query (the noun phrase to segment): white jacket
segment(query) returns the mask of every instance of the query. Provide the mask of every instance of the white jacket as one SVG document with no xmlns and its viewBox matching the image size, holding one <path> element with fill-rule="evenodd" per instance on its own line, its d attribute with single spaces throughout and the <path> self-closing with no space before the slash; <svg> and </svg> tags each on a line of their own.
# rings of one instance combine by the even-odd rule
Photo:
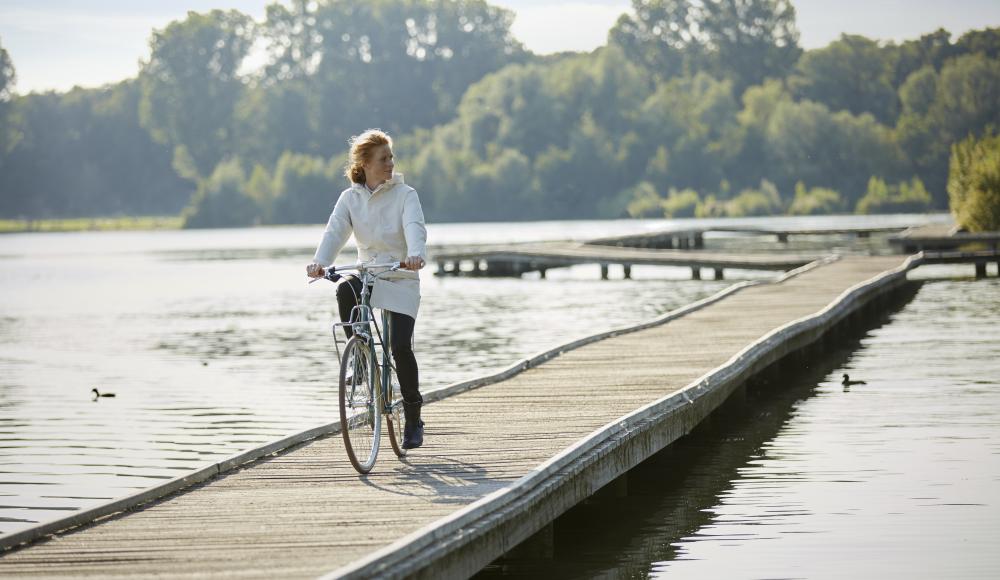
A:
<svg viewBox="0 0 1000 580">
<path fill-rule="evenodd" d="M 321 241 L 314 256 L 314 262 L 326 266 L 331 265 L 353 232 L 357 245 L 358 261 L 380 263 L 401 261 L 410 256 L 418 256 L 426 261 L 426 230 L 421 205 L 416 191 L 404 183 L 402 174 L 396 174 L 370 193 L 365 185 L 356 183 L 342 192 L 329 219 Z M 413 271 L 401 270 L 378 278 L 372 296 L 372 306 L 416 317 L 420 300 L 419 274 Z"/>
</svg>

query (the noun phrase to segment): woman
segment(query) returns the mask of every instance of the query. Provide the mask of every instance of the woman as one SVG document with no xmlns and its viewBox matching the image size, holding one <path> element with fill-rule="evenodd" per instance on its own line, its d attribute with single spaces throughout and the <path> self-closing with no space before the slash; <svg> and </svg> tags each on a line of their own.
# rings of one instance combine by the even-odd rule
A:
<svg viewBox="0 0 1000 580">
<path fill-rule="evenodd" d="M 324 268 L 332 264 L 352 233 L 356 240 L 359 261 L 381 263 L 400 261 L 404 269 L 381 277 L 375 283 L 371 296 L 371 305 L 389 312 L 391 347 L 404 404 L 405 423 L 403 449 L 421 447 L 423 440 L 423 423 L 420 419 L 422 400 L 419 390 L 418 368 L 412 348 L 412 337 L 420 299 L 419 275 L 417 271 L 426 265 L 426 232 L 423 213 L 416 190 L 404 184 L 402 175 L 395 172 L 391 138 L 381 130 L 371 129 L 351 139 L 350 155 L 345 175 L 351 182 L 351 186 L 340 194 L 307 274 L 313 278 L 323 276 Z M 361 291 L 361 282 L 356 276 L 347 276 L 336 289 L 341 320 L 347 321 Z M 345 327 L 346 336 L 351 337 L 351 328 Z"/>
</svg>

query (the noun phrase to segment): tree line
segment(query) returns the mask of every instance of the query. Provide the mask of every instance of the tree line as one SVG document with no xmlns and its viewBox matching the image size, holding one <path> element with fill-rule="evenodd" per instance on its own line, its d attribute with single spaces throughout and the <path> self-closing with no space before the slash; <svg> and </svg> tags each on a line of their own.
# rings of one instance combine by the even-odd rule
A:
<svg viewBox="0 0 1000 580">
<path fill-rule="evenodd" d="M 917 211 L 948 208 L 951 149 L 964 140 L 989 137 L 1000 120 L 1000 28 L 973 30 L 954 40 L 944 29 L 896 45 L 849 34 L 815 51 L 800 48 L 793 4 L 786 0 L 637 0 L 609 31 L 607 44 L 593 52 L 536 56 L 510 34 L 513 13 L 479 0 L 296 0 L 269 6 L 261 23 L 237 11 L 192 12 L 151 35 L 150 56 L 135 78 L 105 87 L 19 96 L 13 91 L 16 69 L 0 43 L 0 218 L 179 214 L 190 227 L 322 222 L 346 181 L 342 175 L 348 137 L 368 127 L 386 128 L 396 139 L 397 167 L 420 192 L 426 215 L 433 221 L 798 214 Z"/>
</svg>

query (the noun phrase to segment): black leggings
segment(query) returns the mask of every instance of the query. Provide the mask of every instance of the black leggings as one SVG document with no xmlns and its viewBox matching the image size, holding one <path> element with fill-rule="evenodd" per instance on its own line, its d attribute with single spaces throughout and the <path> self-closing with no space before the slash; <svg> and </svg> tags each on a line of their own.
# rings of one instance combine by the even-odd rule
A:
<svg viewBox="0 0 1000 580">
<path fill-rule="evenodd" d="M 387 310 L 389 316 L 391 351 L 393 357 L 403 399 L 410 403 L 421 403 L 422 399 L 419 389 L 418 367 L 412 348 L 412 340 L 415 323 L 414 317 Z M 352 309 L 357 305 L 362 289 L 361 281 L 355 276 L 348 276 L 337 286 L 337 298 L 341 320 L 345 322 L 349 320 Z M 348 340 L 354 333 L 350 327 L 344 327 Z"/>
</svg>

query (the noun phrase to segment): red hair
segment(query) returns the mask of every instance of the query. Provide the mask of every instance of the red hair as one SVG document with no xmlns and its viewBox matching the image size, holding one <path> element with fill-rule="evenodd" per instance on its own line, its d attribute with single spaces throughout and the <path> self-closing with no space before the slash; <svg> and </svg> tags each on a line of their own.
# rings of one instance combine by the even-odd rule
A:
<svg viewBox="0 0 1000 580">
<path fill-rule="evenodd" d="M 378 129 L 369 129 L 358 135 L 353 137 L 349 140 L 350 150 L 348 161 L 345 171 L 345 176 L 353 183 L 365 183 L 366 178 L 363 166 L 366 162 L 370 161 L 375 150 L 379 147 L 385 145 L 392 146 L 392 139 L 388 134 Z"/>
</svg>

